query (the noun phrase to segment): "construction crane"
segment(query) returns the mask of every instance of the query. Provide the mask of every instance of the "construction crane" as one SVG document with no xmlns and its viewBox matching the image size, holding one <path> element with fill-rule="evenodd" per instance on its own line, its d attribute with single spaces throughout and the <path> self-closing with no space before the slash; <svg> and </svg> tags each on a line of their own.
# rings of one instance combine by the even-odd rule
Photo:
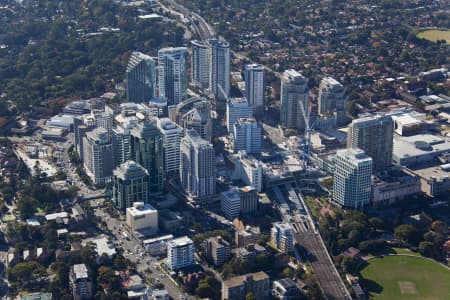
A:
<svg viewBox="0 0 450 300">
<path fill-rule="evenodd" d="M 305 111 L 305 108 L 302 101 L 299 101 L 300 107 L 305 124 L 304 144 L 303 157 L 303 168 L 306 172 L 307 165 L 310 158 L 311 148 L 311 132 L 312 130 L 310 126 L 310 116 L 311 110 L 309 106 L 307 111 Z"/>
</svg>

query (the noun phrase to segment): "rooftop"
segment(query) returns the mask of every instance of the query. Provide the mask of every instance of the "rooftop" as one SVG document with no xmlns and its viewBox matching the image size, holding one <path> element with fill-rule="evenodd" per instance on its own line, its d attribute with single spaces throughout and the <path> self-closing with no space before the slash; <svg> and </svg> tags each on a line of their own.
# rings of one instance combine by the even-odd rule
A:
<svg viewBox="0 0 450 300">
<path fill-rule="evenodd" d="M 425 155 L 434 152 L 441 152 L 450 151 L 450 141 L 446 138 L 426 133 L 427 134 L 419 134 L 411 136 L 402 136 L 394 135 L 393 146 L 393 154 L 400 159 L 413 156 Z"/>
<path fill-rule="evenodd" d="M 173 247 L 181 247 L 189 245 L 194 243 L 193 242 L 189 237 L 185 236 L 184 236 L 172 240 L 168 242 L 168 246 L 169 245 Z"/>
<path fill-rule="evenodd" d="M 158 211 L 149 204 L 145 204 L 142 202 L 135 202 L 133 207 L 129 207 L 125 210 L 127 210 L 127 213 L 129 213 L 133 216 L 140 216 L 145 215 L 151 212 L 155 212 Z"/>
<path fill-rule="evenodd" d="M 76 279 L 83 279 L 88 278 L 88 272 L 87 268 L 85 264 L 76 264 L 72 266 L 74 275 Z"/>
<path fill-rule="evenodd" d="M 233 287 L 243 285 L 247 279 L 247 278 L 251 277 L 254 281 L 257 281 L 269 279 L 269 277 L 265 272 L 261 271 L 256 273 L 251 273 L 239 276 L 236 276 L 230 279 L 223 282 L 224 285 L 228 287 Z"/>
<path fill-rule="evenodd" d="M 372 158 L 371 158 L 362 150 L 358 148 L 349 148 L 347 149 L 339 150 L 336 152 L 337 156 L 344 157 L 352 161 L 357 162 L 363 162 L 372 161 Z"/>
</svg>

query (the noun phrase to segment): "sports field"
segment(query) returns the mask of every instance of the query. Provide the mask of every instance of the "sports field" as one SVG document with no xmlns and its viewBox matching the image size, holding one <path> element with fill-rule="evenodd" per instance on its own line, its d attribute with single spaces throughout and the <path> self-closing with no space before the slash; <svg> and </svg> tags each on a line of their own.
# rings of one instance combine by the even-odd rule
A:
<svg viewBox="0 0 450 300">
<path fill-rule="evenodd" d="M 368 261 L 369 264 L 361 271 L 361 285 L 368 291 L 369 299 L 398 300 L 437 300 L 450 299 L 450 270 L 439 264 L 427 259 L 420 257 L 406 256 L 399 255 L 395 256 L 386 256 L 382 258 L 375 258 Z"/>
<path fill-rule="evenodd" d="M 438 40 L 445 40 L 446 44 L 450 44 L 450 30 L 446 30 L 430 29 L 431 30 L 426 30 L 422 31 L 417 34 L 417 38 L 424 39 L 435 42 Z"/>
</svg>

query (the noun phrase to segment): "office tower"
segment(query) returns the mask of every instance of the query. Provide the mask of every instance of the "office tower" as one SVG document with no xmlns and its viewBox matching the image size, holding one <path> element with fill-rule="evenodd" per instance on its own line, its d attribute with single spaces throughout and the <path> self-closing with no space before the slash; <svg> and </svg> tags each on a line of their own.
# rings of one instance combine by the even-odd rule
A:
<svg viewBox="0 0 450 300">
<path fill-rule="evenodd" d="M 232 220 L 240 215 L 240 196 L 239 192 L 237 188 L 230 188 L 230 189 L 224 192 L 222 192 L 221 197 L 221 209 L 227 219 Z"/>
<path fill-rule="evenodd" d="M 162 193 L 164 186 L 164 157 L 163 138 L 157 127 L 157 123 L 155 119 L 151 119 L 151 120 L 140 123 L 131 130 L 131 159 L 138 163 L 148 171 L 150 177 L 149 180 L 149 194 L 152 195 Z"/>
<path fill-rule="evenodd" d="M 293 251 L 294 241 L 294 233 L 292 227 L 287 223 L 278 222 L 274 223 L 271 229 L 271 244 L 281 251 L 285 253 L 289 253 Z"/>
<path fill-rule="evenodd" d="M 246 296 L 250 294 L 254 296 L 254 299 L 263 300 L 269 300 L 270 298 L 271 287 L 270 286 L 270 277 L 266 273 L 261 271 L 256 273 L 251 273 L 239 276 L 236 276 L 228 280 L 222 282 L 222 300 L 242 300 L 246 299 Z"/>
<path fill-rule="evenodd" d="M 230 257 L 231 253 L 231 249 L 230 244 L 226 241 L 220 236 L 212 237 L 206 239 L 203 243 L 203 252 L 206 259 L 212 262 L 216 266 L 220 266 L 224 264 Z"/>
<path fill-rule="evenodd" d="M 250 186 L 246 186 L 241 188 L 233 187 L 226 191 L 221 194 L 221 209 L 227 219 L 232 220 L 242 214 L 254 213 L 257 209 L 258 201 L 258 196 L 255 188 Z"/>
<path fill-rule="evenodd" d="M 193 83 L 199 87 L 204 90 L 208 89 L 209 85 L 210 67 L 209 47 L 208 44 L 202 42 L 197 40 L 193 40 L 195 41 L 191 41 L 192 52 L 191 63 L 191 78 Z"/>
<path fill-rule="evenodd" d="M 166 174 L 178 175 L 180 166 L 180 147 L 181 139 L 183 136 L 183 130 L 174 122 L 167 118 L 157 119 L 157 125 L 161 133 L 163 138 L 164 160 L 164 170 Z"/>
<path fill-rule="evenodd" d="M 345 208 L 361 209 L 370 202 L 371 193 L 372 158 L 370 158 L 363 150 L 356 148 L 351 148 L 337 151 L 335 162 L 333 190 L 333 201 Z"/>
<path fill-rule="evenodd" d="M 302 74 L 295 70 L 290 69 L 283 72 L 281 79 L 281 99 L 280 122 L 283 127 L 288 128 L 296 129 L 301 131 L 305 129 L 305 119 L 300 104 L 302 102 L 305 114 L 309 108 L 309 101 L 308 97 L 309 93 L 308 86 L 308 81 Z"/>
<path fill-rule="evenodd" d="M 244 76 L 245 82 L 245 95 L 250 105 L 254 107 L 264 107 L 264 67 L 259 64 L 249 64 L 245 66 Z"/>
<path fill-rule="evenodd" d="M 112 130 L 112 141 L 114 152 L 114 168 L 121 164 L 125 162 L 131 158 L 131 131 L 140 121 L 134 116 L 126 116 L 118 115 L 116 118 L 117 123 L 117 127 Z"/>
<path fill-rule="evenodd" d="M 253 118 L 253 109 L 245 98 L 231 98 L 226 105 L 226 118 L 227 130 L 230 134 L 233 130 L 233 126 L 236 121 L 240 118 Z"/>
<path fill-rule="evenodd" d="M 263 137 L 262 132 L 262 128 L 254 118 L 249 118 L 245 119 L 241 117 L 233 126 L 233 149 L 235 153 L 239 151 L 244 150 L 249 154 L 260 154 L 262 150 L 262 139 Z"/>
<path fill-rule="evenodd" d="M 321 80 L 319 87 L 318 104 L 318 113 L 322 116 L 326 117 L 333 116 L 335 119 L 335 126 L 340 126 L 345 125 L 347 120 L 346 113 L 346 100 L 345 89 L 341 83 L 331 77 L 326 77 Z"/>
<path fill-rule="evenodd" d="M 209 88 L 214 95 L 217 100 L 225 100 L 229 97 L 230 91 L 230 47 L 229 43 L 224 40 L 210 39 L 209 41 L 210 61 L 210 65 L 211 69 L 210 73 Z"/>
<path fill-rule="evenodd" d="M 92 299 L 93 295 L 93 289 L 92 282 L 88 273 L 88 270 L 85 264 L 75 264 L 70 267 L 70 271 L 69 276 L 70 286 L 74 300 L 85 300 Z"/>
<path fill-rule="evenodd" d="M 240 204 L 240 212 L 243 214 L 253 213 L 253 212 L 257 211 L 258 207 L 258 194 L 255 188 L 251 186 L 246 186 L 239 188 Z"/>
<path fill-rule="evenodd" d="M 139 103 L 146 102 L 155 97 L 156 87 L 156 73 L 155 62 L 153 58 L 140 52 L 133 52 L 129 60 L 126 72 L 126 86 L 127 100 L 130 102 Z"/>
<path fill-rule="evenodd" d="M 167 243 L 167 264 L 171 271 L 173 271 L 182 268 L 191 266 L 195 264 L 195 249 L 194 244 L 192 240 L 186 236 L 178 238 L 172 240 Z"/>
<path fill-rule="evenodd" d="M 377 116 L 372 116 L 354 120 L 349 127 L 347 138 L 347 148 L 361 148 L 366 154 L 372 158 L 373 162 L 373 170 L 377 172 L 381 172 L 392 165 L 393 141 L 393 135 L 394 127 L 392 118 L 389 116 L 375 115 Z"/>
<path fill-rule="evenodd" d="M 136 162 L 128 160 L 114 169 L 113 174 L 113 196 L 112 194 L 113 202 L 120 211 L 124 212 L 126 208 L 131 207 L 134 202 L 140 202 L 149 203 L 149 172 Z"/>
<path fill-rule="evenodd" d="M 168 117 L 168 102 L 166 98 L 163 98 L 159 97 L 153 99 L 148 102 L 149 111 L 149 115 L 150 117 L 154 117 L 163 118 Z"/>
<path fill-rule="evenodd" d="M 171 47 L 158 50 L 158 74 L 159 96 L 167 98 L 170 104 L 177 104 L 182 101 L 187 97 L 187 54 L 187 49 L 184 47 Z"/>
<path fill-rule="evenodd" d="M 235 162 L 235 172 L 232 176 L 238 178 L 241 180 L 247 185 L 254 187 L 258 192 L 262 192 L 263 174 L 263 167 L 262 163 L 253 156 L 249 155 L 244 151 L 240 151 L 237 155 Z"/>
<path fill-rule="evenodd" d="M 134 202 L 132 207 L 126 208 L 126 221 L 132 232 L 139 231 L 144 231 L 149 234 L 158 232 L 158 211 L 149 204 L 142 202 Z"/>
<path fill-rule="evenodd" d="M 210 107 L 210 103 L 206 100 L 202 100 L 193 104 L 193 108 L 186 113 L 181 117 L 180 124 L 184 129 L 194 129 L 199 133 L 201 138 L 209 142 L 211 141 L 212 135 L 212 124 Z"/>
<path fill-rule="evenodd" d="M 87 174 L 96 186 L 102 186 L 111 181 L 114 160 L 113 159 L 113 150 L 110 137 L 107 131 L 102 128 L 97 128 L 94 130 L 86 133 L 83 139 L 83 146 L 84 168 Z"/>
<path fill-rule="evenodd" d="M 215 192 L 215 155 L 213 146 L 208 142 L 200 137 L 197 131 L 191 129 L 186 131 L 185 137 L 181 140 L 181 146 L 180 177 L 182 186 L 186 193 L 190 195 L 194 200 L 204 204 Z"/>
</svg>

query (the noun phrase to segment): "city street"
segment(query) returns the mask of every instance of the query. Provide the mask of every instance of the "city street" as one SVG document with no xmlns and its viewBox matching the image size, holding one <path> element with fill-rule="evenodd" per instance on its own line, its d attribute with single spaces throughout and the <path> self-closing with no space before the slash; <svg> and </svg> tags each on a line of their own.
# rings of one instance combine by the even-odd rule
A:
<svg viewBox="0 0 450 300">
<path fill-rule="evenodd" d="M 100 217 L 107 225 L 112 240 L 117 248 L 122 248 L 124 252 L 123 256 L 136 264 L 137 270 L 145 279 L 153 278 L 155 283 L 162 283 L 169 294 L 174 299 L 181 299 L 184 297 L 187 299 L 195 299 L 187 295 L 181 291 L 175 283 L 173 279 L 168 276 L 159 266 L 161 262 L 147 253 L 140 241 L 134 238 L 125 224 L 125 222 L 110 216 L 105 210 L 104 208 L 96 208 L 94 211 L 96 216 Z M 145 273 L 149 268 L 152 273 Z"/>
</svg>

